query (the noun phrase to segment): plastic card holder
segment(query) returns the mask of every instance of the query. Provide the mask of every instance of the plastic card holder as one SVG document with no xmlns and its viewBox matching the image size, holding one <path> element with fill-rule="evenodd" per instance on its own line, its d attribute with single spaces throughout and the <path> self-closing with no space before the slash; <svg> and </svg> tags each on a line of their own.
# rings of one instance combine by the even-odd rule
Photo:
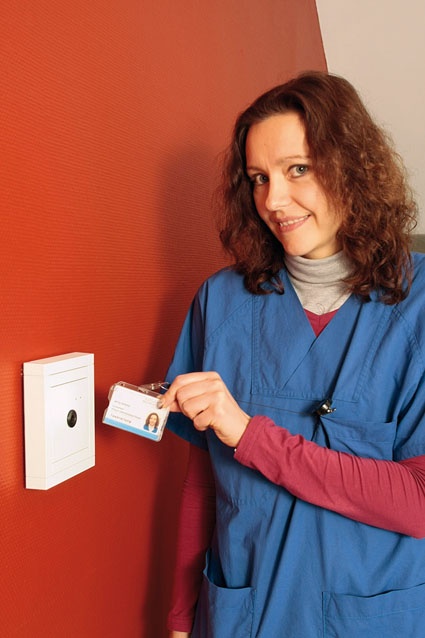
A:
<svg viewBox="0 0 425 638">
<path fill-rule="evenodd" d="M 169 408 L 160 408 L 158 405 L 161 394 L 158 390 L 166 390 L 168 386 L 166 382 L 161 382 L 137 386 L 121 381 L 111 386 L 108 396 L 109 404 L 103 415 L 103 423 L 119 428 L 155 441 L 160 441 L 168 418 Z"/>
</svg>

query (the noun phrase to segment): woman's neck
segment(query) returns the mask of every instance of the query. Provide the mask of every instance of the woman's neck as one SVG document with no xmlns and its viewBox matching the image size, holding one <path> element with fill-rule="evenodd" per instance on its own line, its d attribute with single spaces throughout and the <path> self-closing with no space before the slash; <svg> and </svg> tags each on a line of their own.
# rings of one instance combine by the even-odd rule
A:
<svg viewBox="0 0 425 638">
<path fill-rule="evenodd" d="M 343 280 L 350 274 L 352 268 L 349 260 L 344 253 L 341 251 L 331 256 L 321 259 L 308 259 L 304 257 L 285 255 L 285 265 L 292 284 L 304 308 L 316 314 L 323 314 L 338 309 L 346 300 L 350 296 L 350 292 Z"/>
</svg>

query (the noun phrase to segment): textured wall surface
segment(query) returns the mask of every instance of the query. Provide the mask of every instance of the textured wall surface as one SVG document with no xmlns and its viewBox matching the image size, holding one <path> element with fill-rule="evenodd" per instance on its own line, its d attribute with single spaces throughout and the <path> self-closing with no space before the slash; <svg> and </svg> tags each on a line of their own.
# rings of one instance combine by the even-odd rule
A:
<svg viewBox="0 0 425 638">
<path fill-rule="evenodd" d="M 167 0 L 149 3 L 138 0 L 41 0 L 2 3 L 0 48 L 1 210 L 0 253 L 0 381 L 3 392 L 0 428 L 0 634 L 8 638 L 163 638 L 173 559 L 175 520 L 187 451 L 185 445 L 168 432 L 158 444 L 101 424 L 110 384 L 121 379 L 133 383 L 151 382 L 163 377 L 190 300 L 201 280 L 224 263 L 214 232 L 210 209 L 218 153 L 226 145 L 235 114 L 259 93 L 301 69 L 326 67 L 314 1 L 275 0 L 230 2 L 226 0 L 178 2 Z M 96 466 L 46 492 L 25 490 L 21 363 L 74 351 L 94 352 L 96 396 Z"/>
</svg>

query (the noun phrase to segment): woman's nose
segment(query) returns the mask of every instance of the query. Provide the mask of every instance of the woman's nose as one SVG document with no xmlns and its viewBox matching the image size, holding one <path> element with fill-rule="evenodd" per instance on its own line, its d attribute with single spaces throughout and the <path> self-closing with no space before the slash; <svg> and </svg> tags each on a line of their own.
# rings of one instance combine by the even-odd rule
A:
<svg viewBox="0 0 425 638">
<path fill-rule="evenodd" d="M 291 192 L 290 185 L 283 177 L 280 179 L 270 180 L 265 204 L 268 210 L 272 211 L 277 210 L 286 206 L 291 202 Z"/>
</svg>

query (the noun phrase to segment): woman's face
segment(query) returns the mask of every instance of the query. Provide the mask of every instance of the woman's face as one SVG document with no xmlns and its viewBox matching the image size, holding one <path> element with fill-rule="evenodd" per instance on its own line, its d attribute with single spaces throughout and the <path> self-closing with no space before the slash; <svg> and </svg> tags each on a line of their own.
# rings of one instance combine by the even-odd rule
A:
<svg viewBox="0 0 425 638">
<path fill-rule="evenodd" d="M 157 415 L 155 414 L 151 414 L 149 417 L 149 426 L 151 427 L 155 427 L 157 423 L 158 419 Z"/>
<path fill-rule="evenodd" d="M 253 185 L 253 196 L 258 214 L 282 245 L 286 254 L 313 259 L 328 257 L 340 250 L 341 246 L 337 238 L 337 232 L 342 220 L 336 213 L 315 176 L 306 139 L 304 125 L 298 114 L 293 111 L 283 114 L 274 115 L 252 126 L 248 133 L 246 143 L 246 171 Z"/>
</svg>

